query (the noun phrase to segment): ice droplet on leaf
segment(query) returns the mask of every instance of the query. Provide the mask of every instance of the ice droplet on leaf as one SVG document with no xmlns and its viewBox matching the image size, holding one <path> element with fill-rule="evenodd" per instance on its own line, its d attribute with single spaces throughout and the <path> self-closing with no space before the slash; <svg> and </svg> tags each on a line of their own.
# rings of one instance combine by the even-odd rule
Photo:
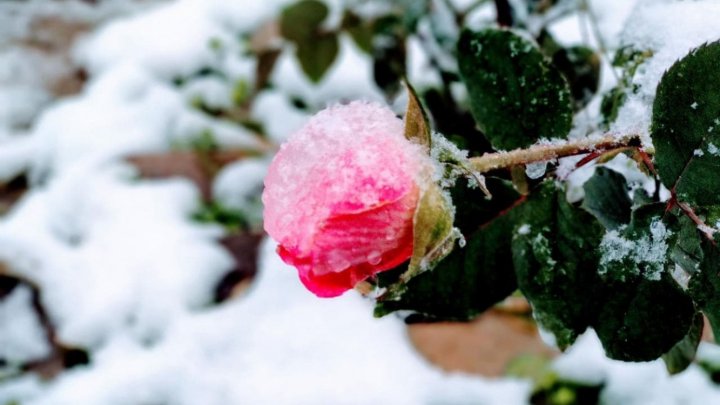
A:
<svg viewBox="0 0 720 405">
<path fill-rule="evenodd" d="M 548 161 L 543 161 L 539 162 L 534 162 L 526 164 L 526 175 L 531 179 L 538 179 L 542 177 L 545 173 L 547 167 Z"/>
</svg>

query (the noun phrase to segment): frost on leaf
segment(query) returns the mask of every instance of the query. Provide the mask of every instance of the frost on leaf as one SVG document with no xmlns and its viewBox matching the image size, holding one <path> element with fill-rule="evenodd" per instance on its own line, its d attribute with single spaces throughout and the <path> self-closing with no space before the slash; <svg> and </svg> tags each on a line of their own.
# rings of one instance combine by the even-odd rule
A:
<svg viewBox="0 0 720 405">
<path fill-rule="evenodd" d="M 623 278 L 628 274 L 641 275 L 650 280 L 659 280 L 665 267 L 668 250 L 668 239 L 672 234 L 658 216 L 652 220 L 648 232 L 637 238 L 629 236 L 625 233 L 628 229 L 625 225 L 617 230 L 608 231 L 604 236 L 600 245 L 601 258 L 599 272 L 604 276 L 611 272 L 616 272 L 608 276 Z M 622 269 L 628 273 L 618 272 L 613 265 L 627 263 Z"/>
<path fill-rule="evenodd" d="M 497 29 L 488 29 L 478 32 L 464 30 L 458 43 L 458 64 L 460 73 L 469 93 L 471 111 L 479 127 L 495 148 L 507 150 L 528 146 L 543 138 L 566 138 L 571 128 L 572 116 L 572 102 L 569 86 L 558 70 L 541 53 L 536 44 L 512 31 Z"/>
<path fill-rule="evenodd" d="M 519 288 L 532 305 L 534 316 L 540 325 L 554 334 L 560 349 L 567 348 L 587 328 L 595 317 L 603 294 L 603 286 L 597 273 L 588 269 L 596 268 L 599 259 L 595 249 L 602 235 L 602 227 L 592 216 L 568 203 L 562 190 L 557 189 L 553 182 L 547 182 L 531 194 L 518 221 L 512 243 L 513 262 L 517 276 Z"/>
<path fill-rule="evenodd" d="M 676 192 L 678 200 L 689 204 L 694 207 L 720 204 L 720 176 L 707 174 L 720 171 L 720 160 L 717 155 L 717 146 L 720 142 L 720 131 L 713 130 L 720 115 L 720 77 L 718 73 L 717 62 L 720 58 L 720 42 L 713 42 L 693 50 L 686 56 L 674 64 L 665 74 L 659 83 L 653 109 L 651 135 L 656 151 L 656 166 L 663 184 L 669 189 Z"/>
</svg>

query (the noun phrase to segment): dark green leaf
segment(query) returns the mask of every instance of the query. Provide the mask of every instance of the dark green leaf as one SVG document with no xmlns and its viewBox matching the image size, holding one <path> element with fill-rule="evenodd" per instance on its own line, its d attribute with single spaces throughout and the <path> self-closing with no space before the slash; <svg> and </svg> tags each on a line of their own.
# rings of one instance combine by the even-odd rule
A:
<svg viewBox="0 0 720 405">
<path fill-rule="evenodd" d="M 695 358 L 698 346 L 701 340 L 704 323 L 703 314 L 697 313 L 694 318 L 689 331 L 682 340 L 675 345 L 670 351 L 661 356 L 666 365 L 667 370 L 671 374 L 677 374 L 685 370 L 692 362 Z"/>
<path fill-rule="evenodd" d="M 583 46 L 573 46 L 565 48 L 555 40 L 547 30 L 543 29 L 540 33 L 537 38 L 540 47 L 544 54 L 550 57 L 555 67 L 558 68 L 569 84 L 574 103 L 575 111 L 579 110 L 589 102 L 597 91 L 599 83 L 601 59 L 600 54 L 590 48 Z"/>
<path fill-rule="evenodd" d="M 492 148 L 488 141 L 476 127 L 476 123 L 470 112 L 457 105 L 452 95 L 448 92 L 430 88 L 423 93 L 423 99 L 437 131 L 443 134 L 460 148 L 468 151 L 470 156 L 479 156 L 486 152 L 492 151 Z"/>
<path fill-rule="evenodd" d="M 676 192 L 678 200 L 689 203 L 694 206 L 703 206 L 720 204 L 720 176 L 708 174 L 720 173 L 720 87 L 720 70 L 717 65 L 720 58 L 720 42 L 716 42 L 699 47 L 677 62 L 666 72 L 657 88 L 657 94 L 653 105 L 652 132 L 653 143 L 655 147 L 657 167 L 661 180 L 666 187 Z"/>
<path fill-rule="evenodd" d="M 458 45 L 458 60 L 460 73 L 469 92 L 471 109 L 479 127 L 497 149 L 511 149 L 529 146 L 542 138 L 565 138 L 570 130 L 572 121 L 571 97 L 567 82 L 542 54 L 534 43 L 508 30 L 490 29 L 478 32 L 463 30 Z"/>
<path fill-rule="evenodd" d="M 323 2 L 316 0 L 302 0 L 290 6 L 283 10 L 280 20 L 280 29 L 283 36 L 288 39 L 300 43 L 305 43 L 316 34 L 321 24 L 330 12 L 327 7 Z"/>
<path fill-rule="evenodd" d="M 707 317 L 712 327 L 716 342 L 720 341 L 720 250 L 718 250 L 717 241 L 713 242 L 703 238 L 702 242 L 703 258 L 699 271 L 692 275 L 689 282 L 688 290 L 691 296 L 697 305 Z"/>
<path fill-rule="evenodd" d="M 691 219 L 686 216 L 682 216 L 679 220 L 679 228 L 676 239 L 670 253 L 670 257 L 674 263 L 680 266 L 686 273 L 691 274 L 697 272 L 703 260 L 704 256 L 702 248 L 702 237 L 699 232 L 696 225 Z"/>
<path fill-rule="evenodd" d="M 581 206 L 594 216 L 608 229 L 616 229 L 629 223 L 631 211 L 631 201 L 629 197 L 627 183 L 623 175 L 615 171 L 605 167 L 597 167 L 593 176 L 583 185 L 585 197 Z"/>
<path fill-rule="evenodd" d="M 376 83 L 385 93 L 389 97 L 394 97 L 400 89 L 401 80 L 405 76 L 407 55 L 405 45 L 406 30 L 402 20 L 398 17 L 394 16 L 386 16 L 377 20 L 374 25 L 373 56 L 373 76 Z"/>
<path fill-rule="evenodd" d="M 675 265 L 668 260 L 678 226 L 672 216 L 666 215 L 665 203 L 654 203 L 637 208 L 632 214 L 630 223 L 626 226 L 606 233 L 600 246 L 601 257 L 599 271 L 609 292 L 594 327 L 608 356 L 614 359 L 626 361 L 647 361 L 655 359 L 666 353 L 688 334 L 696 309 L 691 299 L 672 277 L 668 269 Z"/>
<path fill-rule="evenodd" d="M 603 228 L 594 218 L 584 211 L 574 207 L 566 201 L 565 193 L 557 189 L 552 182 L 546 182 L 536 191 L 531 194 L 521 217 L 518 221 L 512 246 L 513 260 L 520 289 L 532 305 L 535 317 L 540 325 L 553 333 L 561 350 L 567 347 L 594 321 L 599 308 L 598 303 L 604 294 L 603 287 L 596 269 L 599 258 L 596 249 L 602 236 Z"/>
<path fill-rule="evenodd" d="M 457 210 L 456 226 L 461 226 L 466 235 L 470 235 L 464 248 L 457 247 L 433 269 L 417 276 L 408 281 L 406 291 L 396 300 L 379 299 L 375 311 L 376 316 L 381 316 L 397 310 L 409 310 L 422 315 L 425 319 L 446 320 L 468 320 L 505 298 L 517 288 L 512 265 L 511 240 L 513 224 L 518 211 L 522 209 L 522 205 L 491 221 L 490 219 L 512 204 L 517 194 L 512 192 L 512 186 L 495 179 L 489 179 L 488 186 L 496 197 L 488 202 L 478 189 L 469 189 L 461 195 L 471 195 L 474 191 L 479 193 L 479 199 L 454 199 L 468 208 L 474 204 L 473 210 Z M 394 274 L 379 274 L 378 278 L 381 286 L 391 285 L 398 279 L 399 271 Z M 463 187 L 459 186 L 453 196 L 459 195 Z M 485 225 L 478 230 L 480 220 Z M 468 221 L 463 227 L 461 221 Z M 499 203 L 505 201 L 504 206 Z"/>
<path fill-rule="evenodd" d="M 628 277 L 623 281 L 608 281 L 608 300 L 603 303 L 600 315 L 593 325 L 609 358 L 625 361 L 648 361 L 656 359 L 669 351 L 687 335 L 695 315 L 695 308 L 691 300 L 666 271 L 659 280 L 651 280 L 641 276 Z"/>
<path fill-rule="evenodd" d="M 310 80 L 315 83 L 319 82 L 335 60 L 339 48 L 337 34 L 325 34 L 307 42 L 299 43 L 296 51 L 297 57 L 303 70 Z"/>
<path fill-rule="evenodd" d="M 486 185 L 493 196 L 490 200 L 486 199 L 484 193 L 478 188 L 469 188 L 466 179 L 458 179 L 456 186 L 450 189 L 451 197 L 456 208 L 455 221 L 455 226 L 459 228 L 464 235 L 471 235 L 475 232 L 482 226 L 498 216 L 498 213 L 519 202 L 521 196 L 508 181 L 492 177 L 485 177 Z"/>
<path fill-rule="evenodd" d="M 603 117 L 603 124 L 606 128 L 617 119 L 620 109 L 626 101 L 627 97 L 625 90 L 622 86 L 616 86 L 603 95 L 600 110 Z"/>
<path fill-rule="evenodd" d="M 407 282 L 407 289 L 399 300 L 378 301 L 375 311 L 376 316 L 382 316 L 391 312 L 401 310 L 410 310 L 430 319 L 445 320 L 468 320 L 510 295 L 517 288 L 511 260 L 510 239 L 512 228 L 512 220 L 505 216 L 497 219 L 471 237 L 464 248 L 456 248 L 432 270 L 419 275 Z"/>
<path fill-rule="evenodd" d="M 574 103 L 575 111 L 579 110 L 589 103 L 597 91 L 600 78 L 600 71 L 601 59 L 599 54 L 589 48 L 582 46 L 574 46 L 562 49 L 552 55 L 553 64 L 560 70 L 569 83 L 572 96 Z"/>
<path fill-rule="evenodd" d="M 344 15 L 341 25 L 360 49 L 369 54 L 372 52 L 372 46 L 373 30 L 371 24 L 366 23 L 357 15 L 347 10 Z"/>
</svg>

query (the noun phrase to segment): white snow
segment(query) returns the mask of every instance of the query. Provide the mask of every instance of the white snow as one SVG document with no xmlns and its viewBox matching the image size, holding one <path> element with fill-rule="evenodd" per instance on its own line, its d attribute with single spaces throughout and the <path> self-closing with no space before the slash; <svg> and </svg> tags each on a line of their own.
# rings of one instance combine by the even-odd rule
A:
<svg viewBox="0 0 720 405">
<path fill-rule="evenodd" d="M 691 365 L 689 369 L 677 376 L 669 376 L 662 360 L 640 363 L 627 363 L 608 359 L 604 354 L 598 338 L 592 330 L 580 336 L 575 344 L 565 354 L 554 361 L 553 367 L 561 376 L 570 380 L 591 384 L 605 383 L 605 387 L 601 395 L 601 403 L 637 405 L 644 404 L 660 404 L 664 405 L 683 404 L 703 404 L 714 403 L 720 400 L 720 390 L 697 365 Z M 700 347 L 701 356 L 704 351 L 705 342 Z"/>
<path fill-rule="evenodd" d="M 633 80 L 633 85 L 638 85 L 638 92 L 630 92 L 626 102 L 619 112 L 617 120 L 612 127 L 613 132 L 622 133 L 639 133 L 645 135 L 644 143 L 649 144 L 648 134 L 651 116 L 652 102 L 658 82 L 664 73 L 673 63 L 687 54 L 692 49 L 704 43 L 718 40 L 718 32 L 716 23 L 720 18 L 720 3 L 714 0 L 677 1 L 671 0 L 640 0 L 630 16 L 620 37 L 623 44 L 633 45 L 652 50 L 653 54 L 638 70 Z"/>
<path fill-rule="evenodd" d="M 650 235 L 644 235 L 636 239 L 625 238 L 622 234 L 624 227 L 617 230 L 607 231 L 602 240 L 599 249 L 602 255 L 600 261 L 600 274 L 607 272 L 607 265 L 614 262 L 621 262 L 629 260 L 639 265 L 632 268 L 637 271 L 643 269 L 642 276 L 650 280 L 660 280 L 666 261 L 668 245 L 667 239 L 672 235 L 660 218 L 652 220 L 650 227 Z M 611 275 L 615 276 L 625 277 L 621 275 Z"/>
<path fill-rule="evenodd" d="M 274 90 L 269 90 L 263 92 L 258 96 L 253 105 L 253 115 L 258 119 L 265 123 L 265 129 L 270 138 L 279 143 L 285 141 L 289 135 L 301 128 L 304 123 L 309 119 L 310 115 L 292 106 L 286 95 Z M 276 119 L 281 116 L 283 119 Z"/>
<path fill-rule="evenodd" d="M 15 364 L 38 359 L 48 355 L 50 349 L 43 329 L 32 307 L 31 289 L 24 285 L 18 285 L 12 291 L 8 297 L 4 297 L 0 304 L 0 351 L 0 358 Z"/>
<path fill-rule="evenodd" d="M 458 374 L 449 375 L 430 367 L 408 345 L 402 323 L 396 318 L 372 319 L 370 302 L 351 294 L 332 300 L 319 300 L 299 286 L 294 269 L 283 264 L 273 252 L 274 244 L 264 243 L 260 276 L 245 298 L 217 307 L 175 317 L 161 340 L 149 345 L 120 332 L 98 350 L 90 367 L 71 370 L 50 384 L 41 384 L 30 377 L 0 387 L 0 398 L 11 398 L 19 392 L 33 404 L 78 403 L 118 404 L 133 403 L 214 404 L 237 403 L 267 403 L 288 404 L 311 403 L 395 403 L 399 404 L 446 403 L 523 404 L 529 387 L 527 382 L 508 380 L 495 382 Z"/>
</svg>

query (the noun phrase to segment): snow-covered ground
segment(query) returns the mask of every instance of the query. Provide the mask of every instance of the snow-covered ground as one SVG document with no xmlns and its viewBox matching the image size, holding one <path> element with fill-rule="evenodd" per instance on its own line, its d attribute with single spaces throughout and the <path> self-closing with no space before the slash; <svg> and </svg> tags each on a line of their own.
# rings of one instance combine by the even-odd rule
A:
<svg viewBox="0 0 720 405">
<path fill-rule="evenodd" d="M 0 355 L 11 369 L 0 369 L 0 403 L 47 404 L 319 404 L 387 403 L 392 404 L 523 404 L 532 388 L 529 381 L 484 378 L 443 372 L 420 357 L 408 342 L 404 325 L 393 316 L 374 320 L 370 302 L 351 292 L 336 300 L 319 300 L 301 286 L 294 271 L 279 260 L 269 239 L 262 243 L 259 275 L 245 294 L 219 305 L 212 304 L 213 289 L 233 264 L 230 255 L 217 243 L 224 230 L 191 219 L 202 203 L 197 189 L 184 179 L 142 180 L 125 158 L 132 154 L 168 151 L 210 129 L 220 146 L 251 149 L 267 147 L 248 128 L 202 114 L 191 105 L 194 98 L 223 107 L 231 100 L 227 82 L 254 81 L 256 61 L 243 55 L 248 43 L 237 40 L 277 14 L 286 0 L 183 0 L 128 3 L 106 0 L 95 9 L 77 2 L 47 2 L 35 0 L 22 5 L 98 25 L 74 43 L 70 63 L 86 69 L 90 79 L 77 95 L 55 99 L 32 71 L 35 55 L 19 51 L 10 40 L 0 44 L 0 183 L 26 172 L 32 188 L 0 221 L 0 260 L 15 274 L 33 282 L 41 291 L 42 302 L 62 344 L 89 350 L 90 364 L 69 369 L 48 382 L 31 373 L 13 377 L 12 365 L 44 357 L 50 350 L 32 306 L 30 288 L 19 286 L 0 302 Z M 696 365 L 677 377 L 669 377 L 662 362 L 628 364 L 607 360 L 591 331 L 554 364 L 559 373 L 571 380 L 606 383 L 602 399 L 609 404 L 706 404 L 720 401 L 720 391 Z M 360 98 L 382 101 L 381 92 L 372 81 L 371 64 L 348 38 L 342 38 L 340 58 L 320 85 L 309 84 L 289 52 L 282 54 L 272 77 L 274 87 L 259 94 L 251 111 L 252 118 L 265 125 L 272 142 L 278 143 L 307 119 L 308 113 L 293 106 L 292 97 L 301 98 L 314 110 L 334 101 Z M 720 13 L 716 4 L 709 1 L 679 2 L 666 9 L 647 4 L 633 11 L 646 29 L 626 28 L 625 40 L 640 41 L 668 22 L 675 33 L 656 37 L 659 57 L 638 80 L 651 80 L 687 49 L 709 38 Z M 229 165 L 219 174 L 213 188 L 215 197 L 229 206 L 241 206 L 261 178 L 268 160 L 263 158 Z M 592 2 L 601 27 L 616 45 L 630 1 Z M 223 72 L 225 78 L 202 77 L 178 86 L 175 81 L 208 66 Z M 411 79 L 424 80 L 423 54 L 411 54 Z M 12 29 L 0 22 L 0 40 L 22 35 L 27 26 L 19 23 Z M 677 13 L 687 13 L 700 28 L 671 23 Z M 619 124 L 644 113 L 631 100 Z M 579 30 L 573 22 L 560 21 L 560 30 Z M 651 96 L 649 88 L 637 94 L 638 99 Z"/>
</svg>

